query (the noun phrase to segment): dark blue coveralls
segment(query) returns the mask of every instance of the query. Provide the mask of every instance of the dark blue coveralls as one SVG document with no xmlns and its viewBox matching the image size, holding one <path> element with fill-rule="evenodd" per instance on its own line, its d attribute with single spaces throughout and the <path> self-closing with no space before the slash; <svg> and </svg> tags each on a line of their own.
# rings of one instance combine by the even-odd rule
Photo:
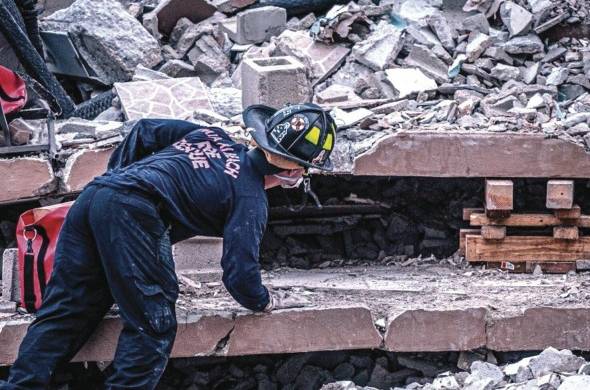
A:
<svg viewBox="0 0 590 390">
<path fill-rule="evenodd" d="M 266 160 L 258 158 L 244 146 L 233 142 L 221 129 L 200 127 L 189 122 L 168 120 L 140 120 L 110 158 L 108 172 L 87 186 L 69 211 L 58 241 L 54 269 L 41 306 L 20 347 L 18 358 L 10 371 L 8 382 L 0 385 L 1 389 L 46 389 L 57 366 L 69 361 L 82 346 L 115 301 L 119 305 L 123 326 L 113 363 L 113 372 L 106 382 L 106 388 L 152 389 L 156 386 L 165 368 L 176 333 L 175 304 L 178 288 L 170 244 L 195 235 L 223 236 L 223 282 L 230 294 L 242 305 L 254 311 L 262 311 L 269 301 L 269 295 L 261 280 L 258 259 L 259 246 L 267 220 L 268 206 L 264 185 Z"/>
</svg>

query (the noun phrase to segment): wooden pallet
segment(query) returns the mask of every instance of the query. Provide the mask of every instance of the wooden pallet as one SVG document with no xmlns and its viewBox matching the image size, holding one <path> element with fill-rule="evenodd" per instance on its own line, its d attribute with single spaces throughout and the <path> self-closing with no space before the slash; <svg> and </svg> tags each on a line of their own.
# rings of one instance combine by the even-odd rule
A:
<svg viewBox="0 0 590 390">
<path fill-rule="evenodd" d="M 491 268 L 500 268 L 515 272 L 532 272 L 538 264 L 545 273 L 566 273 L 581 267 L 589 262 L 584 259 L 590 259 L 590 237 L 581 236 L 579 228 L 590 228 L 590 215 L 582 215 L 580 207 L 573 203 L 574 183 L 570 180 L 548 180 L 546 207 L 553 213 L 513 214 L 513 182 L 508 180 L 486 180 L 485 199 L 485 209 L 464 208 L 463 219 L 470 222 L 471 229 L 460 229 L 460 251 L 467 261 L 475 263 L 485 263 Z M 552 236 L 506 235 L 507 227 L 512 229 L 522 227 L 553 228 Z"/>
</svg>

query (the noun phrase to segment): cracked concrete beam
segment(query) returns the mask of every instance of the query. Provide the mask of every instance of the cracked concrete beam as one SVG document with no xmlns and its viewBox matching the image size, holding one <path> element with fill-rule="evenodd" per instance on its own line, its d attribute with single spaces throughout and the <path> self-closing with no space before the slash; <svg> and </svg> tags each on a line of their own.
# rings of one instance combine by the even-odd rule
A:
<svg viewBox="0 0 590 390">
<path fill-rule="evenodd" d="M 373 148 L 354 159 L 353 175 L 384 176 L 482 177 L 511 177 L 590 178 L 590 154 L 586 153 L 582 147 L 560 139 L 545 139 L 544 134 L 508 134 L 424 131 L 420 132 L 404 131 L 381 138 Z"/>
<path fill-rule="evenodd" d="M 385 349 L 396 352 L 427 352 L 450 351 L 463 351 L 477 349 L 486 345 L 486 316 L 487 310 L 483 308 L 469 308 L 462 310 L 407 310 L 390 318 L 385 337 Z"/>
<path fill-rule="evenodd" d="M 541 350 L 549 346 L 561 349 L 579 350 L 586 351 L 590 350 L 590 311 L 587 307 L 579 308 L 536 307 L 527 309 L 521 314 L 509 317 L 489 319 L 487 326 L 487 347 L 492 350 L 503 351 L 526 350 Z"/>
<path fill-rule="evenodd" d="M 369 308 L 362 306 L 350 307 L 311 309 L 296 309 L 273 312 L 269 315 L 245 315 L 236 317 L 236 324 L 227 346 L 227 356 L 262 354 L 289 353 L 316 351 L 348 350 L 355 349 L 375 349 L 381 346 L 383 338 L 376 328 Z"/>
<path fill-rule="evenodd" d="M 81 191 L 83 187 L 96 177 L 102 175 L 106 170 L 109 158 L 114 148 L 96 149 L 92 150 L 88 149 L 81 150 L 75 153 L 67 159 L 65 167 L 63 171 L 63 176 L 64 192 L 72 192 Z"/>
<path fill-rule="evenodd" d="M 0 193 L 0 202 L 7 202 L 25 198 L 35 197 L 47 194 L 53 192 L 56 188 L 56 181 L 51 164 L 48 160 L 42 158 L 26 157 L 11 159 L 0 159 L 0 176 L 3 181 L 3 189 Z"/>
</svg>

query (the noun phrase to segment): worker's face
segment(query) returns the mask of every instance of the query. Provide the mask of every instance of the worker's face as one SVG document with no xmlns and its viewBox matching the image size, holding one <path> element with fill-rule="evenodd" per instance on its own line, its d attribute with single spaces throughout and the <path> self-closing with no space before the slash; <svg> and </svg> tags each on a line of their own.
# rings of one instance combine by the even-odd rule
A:
<svg viewBox="0 0 590 390">
<path fill-rule="evenodd" d="M 305 169 L 301 168 L 296 169 L 286 170 L 274 175 L 269 175 L 265 176 L 265 189 L 275 188 L 273 187 L 281 186 L 285 188 L 295 188 L 299 186 L 303 179 L 304 170 Z"/>
</svg>

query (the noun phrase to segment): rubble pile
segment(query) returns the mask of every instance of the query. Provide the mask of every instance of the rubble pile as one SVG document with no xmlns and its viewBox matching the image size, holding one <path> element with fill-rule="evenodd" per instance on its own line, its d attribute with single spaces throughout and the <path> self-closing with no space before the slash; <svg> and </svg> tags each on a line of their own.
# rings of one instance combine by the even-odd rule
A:
<svg viewBox="0 0 590 390">
<path fill-rule="evenodd" d="M 97 119 L 121 121 L 149 117 L 168 117 L 228 127 L 241 125 L 240 113 L 244 104 L 260 103 L 279 105 L 311 99 L 331 110 L 340 125 L 341 139 L 336 160 L 344 168 L 356 154 L 366 150 L 385 133 L 406 129 L 427 129 L 441 131 L 539 132 L 551 137 L 560 137 L 589 148 L 590 96 L 590 37 L 582 37 L 590 19 L 589 3 L 583 0 L 559 2 L 525 0 L 515 1 L 469 0 L 459 9 L 440 0 L 409 1 L 405 0 L 358 1 L 335 6 L 327 13 L 288 18 L 285 8 L 272 6 L 252 7 L 254 1 L 197 1 L 188 9 L 177 1 L 165 0 L 159 2 L 103 0 L 99 1 L 77 0 L 69 7 L 44 16 L 41 21 L 42 31 L 66 31 L 92 79 L 83 86 L 93 95 L 113 87 L 119 98 Z M 271 83 L 273 88 L 264 88 L 266 78 L 272 78 L 273 69 L 293 64 L 290 86 Z M 59 148 L 101 148 L 83 133 L 61 141 Z M 17 121 L 11 125 L 17 145 L 36 141 L 36 133 Z M 259 69 L 245 61 L 265 58 L 267 63 Z M 269 62 L 268 57 L 294 57 L 288 60 Z M 202 100 L 177 98 L 198 93 Z M 173 83 L 170 78 L 183 78 L 181 83 Z M 129 91 L 142 99 L 129 99 Z"/>
<path fill-rule="evenodd" d="M 538 355 L 527 357 L 517 362 L 501 366 L 486 361 L 476 360 L 469 364 L 468 360 L 471 356 L 459 363 L 469 365 L 469 371 L 462 371 L 457 373 L 447 372 L 437 375 L 433 380 L 427 379 L 410 383 L 406 382 L 406 386 L 396 386 L 393 382 L 386 383 L 385 387 L 357 385 L 351 381 L 341 381 L 323 386 L 321 390 L 347 390 L 383 388 L 392 388 L 396 390 L 486 390 L 498 389 L 509 390 L 574 390 L 590 388 L 590 364 L 584 358 L 576 356 L 569 350 L 559 350 L 550 347 Z"/>
</svg>

